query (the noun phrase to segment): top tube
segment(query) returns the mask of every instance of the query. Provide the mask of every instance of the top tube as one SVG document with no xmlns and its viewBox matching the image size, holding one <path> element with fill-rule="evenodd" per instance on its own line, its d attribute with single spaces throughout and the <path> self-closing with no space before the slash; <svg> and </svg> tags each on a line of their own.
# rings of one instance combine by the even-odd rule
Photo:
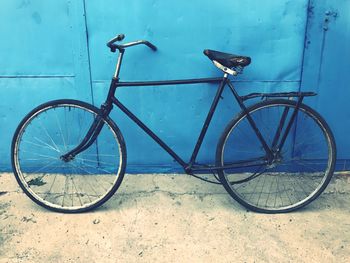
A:
<svg viewBox="0 0 350 263">
<path fill-rule="evenodd" d="M 218 83 L 222 81 L 224 77 L 218 77 L 216 78 L 208 78 L 190 79 L 172 80 L 152 81 L 147 81 L 127 82 L 118 82 L 117 81 L 116 86 L 120 87 L 125 86 L 151 86 L 170 85 L 189 84 L 209 83 Z"/>
</svg>

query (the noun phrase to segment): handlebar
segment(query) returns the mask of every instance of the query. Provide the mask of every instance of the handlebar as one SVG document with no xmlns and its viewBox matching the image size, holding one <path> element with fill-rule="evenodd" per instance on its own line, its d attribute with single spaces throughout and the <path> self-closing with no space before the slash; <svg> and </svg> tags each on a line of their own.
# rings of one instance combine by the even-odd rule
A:
<svg viewBox="0 0 350 263">
<path fill-rule="evenodd" d="M 140 40 L 123 44 L 119 45 L 115 44 L 115 42 L 120 41 L 122 41 L 125 37 L 125 35 L 123 34 L 119 34 L 108 42 L 107 41 L 107 45 L 111 50 L 111 52 L 115 52 L 117 48 L 120 52 L 121 51 L 128 47 L 137 45 L 142 44 L 146 45 L 154 51 L 158 50 L 157 49 L 157 47 L 148 41 L 144 40 Z"/>
</svg>

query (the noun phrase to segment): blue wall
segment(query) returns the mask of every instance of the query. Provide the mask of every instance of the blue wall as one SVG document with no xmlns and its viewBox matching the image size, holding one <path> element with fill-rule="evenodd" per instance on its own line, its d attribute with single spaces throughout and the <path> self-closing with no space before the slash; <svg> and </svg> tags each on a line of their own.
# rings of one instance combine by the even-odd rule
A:
<svg viewBox="0 0 350 263">
<path fill-rule="evenodd" d="M 339 150 L 343 160 L 350 159 L 349 142 L 343 131 L 350 131 L 349 112 L 345 106 L 333 103 L 330 96 L 334 91 L 340 100 L 345 100 L 350 91 L 346 87 L 349 77 L 346 73 L 349 69 L 349 50 L 345 43 L 350 38 L 348 13 L 349 1 L 337 1 L 337 6 L 331 5 L 332 1 L 285 0 L 281 1 L 268 0 L 263 2 L 255 0 L 242 1 L 206 0 L 199 1 L 123 0 L 116 1 L 58 0 L 54 1 L 26 0 L 2 0 L 0 12 L 0 112 L 0 131 L 1 137 L 0 160 L 1 170 L 10 170 L 10 142 L 14 131 L 19 122 L 30 109 L 45 101 L 58 98 L 77 98 L 99 106 L 104 100 L 114 68 L 116 56 L 106 48 L 105 42 L 118 33 L 126 33 L 126 41 L 148 39 L 160 48 L 156 53 L 142 47 L 127 49 L 121 73 L 121 80 L 142 80 L 187 78 L 221 76 L 219 72 L 202 53 L 203 49 L 208 48 L 252 56 L 252 63 L 237 80 L 236 86 L 241 94 L 257 91 L 317 90 L 321 95 L 309 103 L 315 105 L 325 115 L 341 144 Z M 187 161 L 190 155 L 215 92 L 215 86 L 209 85 L 179 86 L 174 87 L 126 88 L 117 92 L 124 103 Z M 128 165 L 130 171 L 163 171 L 178 167 L 167 154 L 132 123 L 116 110 L 112 115 L 123 132 L 128 149 Z M 218 137 L 229 119 L 235 115 L 237 108 L 230 93 L 225 93 L 199 156 L 201 161 L 212 161 Z M 339 15 L 331 19 L 322 50 L 323 58 L 320 63 L 320 35 L 323 31 L 324 13 L 329 9 Z M 317 64 L 322 65 L 320 71 L 329 72 L 315 82 Z M 343 56 L 340 63 L 334 63 L 333 56 L 339 53 Z M 336 41 L 341 36 L 345 41 Z"/>
<path fill-rule="evenodd" d="M 310 4 L 310 9 L 307 30 L 304 62 L 302 80 L 302 90 L 315 90 L 319 95 L 309 103 L 318 110 L 325 118 L 331 127 L 336 139 L 338 151 L 338 169 L 343 170 L 350 170 L 350 109 L 349 105 L 350 89 L 350 1 L 346 0 L 339 0 L 335 1 L 329 0 L 322 1 L 313 0 Z"/>
</svg>

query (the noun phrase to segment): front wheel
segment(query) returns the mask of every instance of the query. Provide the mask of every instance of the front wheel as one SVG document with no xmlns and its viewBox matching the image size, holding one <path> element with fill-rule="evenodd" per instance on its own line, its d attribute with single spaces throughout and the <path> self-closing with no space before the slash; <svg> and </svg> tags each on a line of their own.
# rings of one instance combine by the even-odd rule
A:
<svg viewBox="0 0 350 263">
<path fill-rule="evenodd" d="M 295 101 L 279 99 L 277 100 L 269 100 L 258 103 L 248 108 L 249 113 L 267 144 L 272 150 L 275 156 L 272 160 L 267 157 L 266 151 L 249 121 L 246 113 L 242 113 L 229 123 L 221 136 L 217 146 L 216 157 L 217 166 L 224 167 L 218 171 L 221 182 L 230 195 L 241 204 L 253 211 L 268 213 L 276 213 L 289 212 L 305 206 L 318 197 L 327 186 L 333 174 L 336 160 L 336 148 L 334 138 L 327 124 L 320 115 L 308 106 L 301 104 L 283 145 L 280 150 L 278 147 L 291 117 L 297 105 Z"/>
<path fill-rule="evenodd" d="M 84 102 L 73 100 L 56 100 L 41 105 L 29 113 L 18 126 L 12 141 L 12 165 L 15 176 L 23 191 L 35 202 L 44 207 L 55 211 L 72 213 L 88 211 L 102 204 L 110 198 L 121 184 L 124 175 L 126 162 L 126 152 L 124 140 L 117 126 L 109 117 L 102 119 L 103 127 L 98 137 L 90 147 L 78 154 L 71 160 L 64 160 L 62 156 L 79 145 L 87 133 L 99 112 L 98 108 Z"/>
</svg>

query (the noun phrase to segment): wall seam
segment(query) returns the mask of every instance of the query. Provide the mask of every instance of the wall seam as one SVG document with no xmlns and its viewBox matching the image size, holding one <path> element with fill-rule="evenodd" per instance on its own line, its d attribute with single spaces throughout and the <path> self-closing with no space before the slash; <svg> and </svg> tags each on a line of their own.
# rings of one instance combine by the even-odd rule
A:
<svg viewBox="0 0 350 263">
<path fill-rule="evenodd" d="M 87 53 L 89 72 L 89 78 L 91 97 L 91 101 L 94 106 L 95 104 L 94 94 L 93 90 L 92 81 L 91 67 L 90 54 L 89 41 L 89 37 L 87 23 L 87 17 L 85 0 L 82 0 L 83 3 L 84 21 L 85 28 L 86 40 Z"/>
<path fill-rule="evenodd" d="M 311 0 L 308 0 L 308 2 L 306 10 L 306 17 L 304 33 L 304 43 L 302 53 L 301 66 L 299 87 L 298 90 L 300 92 L 302 88 L 303 76 L 304 69 L 305 55 L 306 52 L 305 52 L 307 44 L 308 39 L 307 38 L 308 27 L 309 23 L 310 9 Z M 296 116 L 295 126 L 292 132 L 292 151 L 291 153 L 293 159 L 295 152 L 296 140 L 296 136 L 298 125 L 298 119 L 299 115 Z"/>
<path fill-rule="evenodd" d="M 301 81 L 299 80 L 231 80 L 231 82 L 236 83 L 298 83 Z M 101 83 L 110 82 L 110 80 L 93 80 L 92 83 Z M 122 81 L 125 82 L 135 82 L 133 81 L 128 80 L 130 81 L 125 80 L 127 81 Z M 176 84 L 179 85 L 187 85 L 185 84 Z M 180 80 L 184 80 L 186 79 L 182 79 Z M 137 80 L 136 81 L 137 83 Z"/>
<path fill-rule="evenodd" d="M 73 78 L 77 76 L 75 75 L 3 75 L 5 76 L 0 76 L 0 79 L 4 79 L 19 78 L 19 79 L 22 78 Z"/>
<path fill-rule="evenodd" d="M 306 18 L 304 34 L 304 42 L 302 56 L 301 64 L 300 81 L 299 88 L 299 92 L 301 91 L 303 79 L 304 68 L 305 58 L 305 52 L 307 44 L 308 39 L 307 36 L 309 23 L 310 11 L 311 1 L 313 0 L 308 0 L 308 2 L 306 10 Z"/>
</svg>

